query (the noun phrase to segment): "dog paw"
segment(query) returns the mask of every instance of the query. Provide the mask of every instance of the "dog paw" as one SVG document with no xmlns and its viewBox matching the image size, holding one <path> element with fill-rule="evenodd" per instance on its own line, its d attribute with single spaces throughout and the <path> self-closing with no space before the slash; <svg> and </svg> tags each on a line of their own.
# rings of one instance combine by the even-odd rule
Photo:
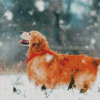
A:
<svg viewBox="0 0 100 100">
<path fill-rule="evenodd" d="M 41 88 L 41 90 L 46 90 L 46 88 L 44 84 Z"/>
</svg>

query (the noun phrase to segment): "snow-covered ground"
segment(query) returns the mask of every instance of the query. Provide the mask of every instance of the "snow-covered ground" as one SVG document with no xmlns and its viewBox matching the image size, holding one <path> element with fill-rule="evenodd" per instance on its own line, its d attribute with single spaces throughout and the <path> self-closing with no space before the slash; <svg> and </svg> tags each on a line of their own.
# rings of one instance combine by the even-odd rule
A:
<svg viewBox="0 0 100 100">
<path fill-rule="evenodd" d="M 23 74 L 24 75 L 19 74 L 21 75 L 8 75 L 0 76 L 0 100 L 31 100 L 29 99 L 36 100 L 45 100 L 43 99 L 48 100 L 100 100 L 100 94 L 98 86 L 99 88 L 100 86 L 100 77 L 99 73 L 95 84 L 92 90 L 88 90 L 87 93 L 83 94 L 80 94 L 79 90 L 75 89 L 71 90 L 67 90 L 67 87 L 65 86 L 59 87 L 61 88 L 55 87 L 57 88 L 52 91 L 50 89 L 46 91 L 42 91 L 40 87 L 36 87 L 28 81 L 27 76 Z"/>
</svg>

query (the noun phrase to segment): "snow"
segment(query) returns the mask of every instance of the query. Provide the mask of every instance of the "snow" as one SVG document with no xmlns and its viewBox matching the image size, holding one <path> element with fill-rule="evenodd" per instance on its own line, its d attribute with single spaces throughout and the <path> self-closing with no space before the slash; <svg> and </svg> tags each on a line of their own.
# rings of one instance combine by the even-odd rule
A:
<svg viewBox="0 0 100 100">
<path fill-rule="evenodd" d="M 90 12 L 91 17 L 92 16 L 96 16 L 96 11 L 94 10 Z"/>
<path fill-rule="evenodd" d="M 59 22 L 60 24 L 64 24 L 64 20 L 60 20 Z"/>
<path fill-rule="evenodd" d="M 87 27 L 87 31 L 88 30 L 91 28 Z"/>
<path fill-rule="evenodd" d="M 92 5 L 93 4 L 93 0 L 89 0 L 89 4 Z"/>
<path fill-rule="evenodd" d="M 28 12 L 30 13 L 28 14 L 33 15 L 33 12 L 31 11 Z"/>
<path fill-rule="evenodd" d="M 10 39 L 10 36 L 7 36 L 7 39 Z"/>
<path fill-rule="evenodd" d="M 90 48 L 88 47 L 90 46 L 85 46 L 86 49 Z"/>
<path fill-rule="evenodd" d="M 99 8 L 100 6 L 100 1 L 98 4 Z"/>
<path fill-rule="evenodd" d="M 92 38 L 91 40 L 91 44 L 95 44 L 96 42 L 96 40 Z"/>
<path fill-rule="evenodd" d="M 89 1 L 87 0 L 81 0 L 82 2 L 87 3 Z"/>
<path fill-rule="evenodd" d="M 32 26 L 35 26 L 37 24 L 34 22 L 33 21 Z"/>
<path fill-rule="evenodd" d="M 46 62 L 50 62 L 53 58 L 53 55 L 48 54 L 46 57 Z"/>
<path fill-rule="evenodd" d="M 30 13 L 28 14 L 33 15 L 34 11 L 35 10 L 32 10 L 28 12 Z"/>
<path fill-rule="evenodd" d="M 82 19 L 82 14 L 86 12 L 85 7 L 84 6 L 80 6 L 80 5 L 76 3 L 72 3 L 71 8 L 71 12 L 75 14 L 76 14 L 79 19 Z"/>
<path fill-rule="evenodd" d="M 13 25 L 10 23 L 7 25 L 10 27 Z"/>
<path fill-rule="evenodd" d="M 85 63 L 85 60 L 82 60 L 83 63 Z"/>
<path fill-rule="evenodd" d="M 94 26 L 97 27 L 98 25 L 98 23 L 94 23 Z"/>
<path fill-rule="evenodd" d="M 4 17 L 5 16 L 8 21 L 9 19 L 9 21 L 13 19 L 13 13 L 11 11 L 7 11 L 4 13 Z"/>
<path fill-rule="evenodd" d="M 87 92 L 83 94 L 82 92 L 80 95 L 80 91 L 74 88 L 74 89 L 67 90 L 68 88 L 68 87 L 64 85 L 60 87 L 56 86 L 57 87 L 53 90 L 50 89 L 42 91 L 40 86 L 36 87 L 28 81 L 28 79 L 26 75 L 27 74 L 12 75 L 8 75 L 0 76 L 0 100 L 15 100 L 16 97 L 16 100 L 29 100 L 31 99 L 38 100 L 36 99 L 41 100 L 65 100 L 63 99 L 68 100 L 94 100 L 93 98 L 95 98 L 95 100 L 99 100 L 100 96 L 100 92 L 98 92 L 100 84 L 100 75 L 98 72 L 98 76 L 92 90 L 88 90 Z M 13 89 L 15 86 L 16 91 L 14 93 Z"/>
<path fill-rule="evenodd" d="M 24 12 L 21 11 L 20 13 L 22 14 Z"/>
<path fill-rule="evenodd" d="M 81 34 L 78 33 L 77 35 L 79 36 Z"/>
<path fill-rule="evenodd" d="M 0 46 L 2 46 L 2 42 L 0 40 Z"/>
<path fill-rule="evenodd" d="M 41 12 L 43 12 L 45 10 L 44 1 L 40 0 L 37 0 L 35 3 L 35 7 Z"/>
</svg>

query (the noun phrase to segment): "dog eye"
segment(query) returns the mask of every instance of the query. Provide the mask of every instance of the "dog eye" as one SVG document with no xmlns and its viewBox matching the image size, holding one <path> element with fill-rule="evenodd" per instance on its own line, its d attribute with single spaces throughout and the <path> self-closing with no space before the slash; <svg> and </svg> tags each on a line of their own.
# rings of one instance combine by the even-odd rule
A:
<svg viewBox="0 0 100 100">
<path fill-rule="evenodd" d="M 31 33 L 28 34 L 31 35 Z"/>
</svg>

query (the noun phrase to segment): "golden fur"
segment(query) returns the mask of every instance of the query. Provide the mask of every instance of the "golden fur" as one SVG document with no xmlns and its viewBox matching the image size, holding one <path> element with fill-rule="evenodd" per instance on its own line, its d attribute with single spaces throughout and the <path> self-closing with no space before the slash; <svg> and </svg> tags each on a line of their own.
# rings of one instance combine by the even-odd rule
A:
<svg viewBox="0 0 100 100">
<path fill-rule="evenodd" d="M 85 55 L 70 55 L 60 54 L 51 50 L 49 47 L 48 43 L 45 38 L 42 34 L 36 31 L 31 31 L 30 34 L 31 32 L 30 36 L 27 32 L 27 35 L 24 35 L 24 31 L 21 35 L 21 37 L 29 41 L 29 48 L 27 57 L 30 57 L 31 54 L 36 53 L 41 53 L 43 49 L 48 50 L 52 52 L 53 52 L 53 54 L 51 58 L 47 61 L 47 56 L 49 59 L 50 54 L 46 53 L 38 56 L 29 61 L 29 63 L 27 65 L 27 74 L 30 81 L 35 81 L 35 85 L 39 85 L 40 84 L 41 86 L 45 85 L 46 89 L 51 88 L 53 90 L 58 83 L 59 86 L 63 84 L 71 85 L 72 77 L 74 80 L 74 82 L 72 87 L 76 87 L 78 89 L 82 91 L 80 92 L 85 92 L 88 90 L 86 89 L 91 89 L 92 86 L 96 79 L 98 70 L 98 66 L 100 61 L 100 59 L 95 59 L 91 57 L 89 57 Z"/>
</svg>

